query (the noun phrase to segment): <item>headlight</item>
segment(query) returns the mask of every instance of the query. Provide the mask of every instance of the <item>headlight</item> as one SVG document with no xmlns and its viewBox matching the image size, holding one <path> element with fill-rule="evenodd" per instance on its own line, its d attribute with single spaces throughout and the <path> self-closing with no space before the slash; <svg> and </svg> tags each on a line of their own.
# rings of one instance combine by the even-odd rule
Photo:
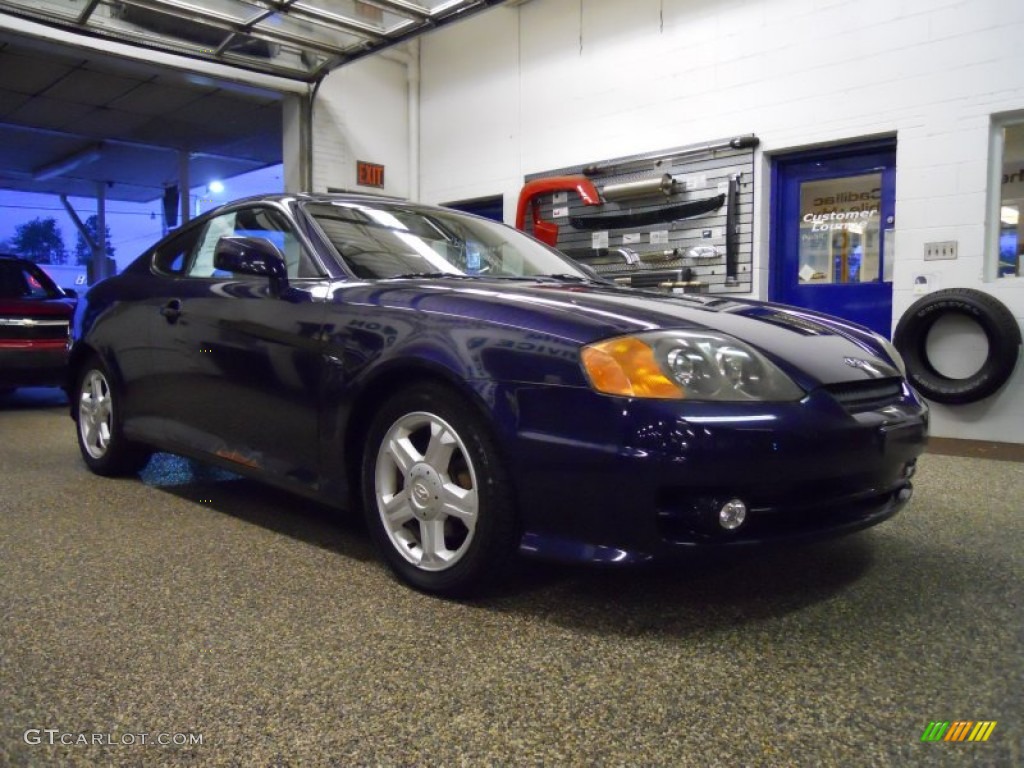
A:
<svg viewBox="0 0 1024 768">
<path fill-rule="evenodd" d="M 680 399 L 712 401 L 795 401 L 805 393 L 772 362 L 748 345 L 734 338 L 714 332 L 660 331 L 634 336 L 623 336 L 585 346 L 581 352 L 581 362 L 594 390 L 607 394 L 641 398 Z"/>
<path fill-rule="evenodd" d="M 886 353 L 897 367 L 902 375 L 906 378 L 906 365 L 901 355 L 895 346 L 887 339 L 879 334 L 876 334 L 876 337 Z"/>
</svg>

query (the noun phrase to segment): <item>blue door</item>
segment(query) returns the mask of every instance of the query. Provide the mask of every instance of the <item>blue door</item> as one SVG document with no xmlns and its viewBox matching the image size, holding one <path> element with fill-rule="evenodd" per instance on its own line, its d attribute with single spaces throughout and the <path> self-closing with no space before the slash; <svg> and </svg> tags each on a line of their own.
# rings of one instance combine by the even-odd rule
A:
<svg viewBox="0 0 1024 768">
<path fill-rule="evenodd" d="M 833 314 L 867 326 L 887 337 L 891 336 L 892 310 L 892 260 L 894 253 L 894 218 L 896 144 L 890 140 L 777 157 L 773 164 L 770 300 Z"/>
</svg>

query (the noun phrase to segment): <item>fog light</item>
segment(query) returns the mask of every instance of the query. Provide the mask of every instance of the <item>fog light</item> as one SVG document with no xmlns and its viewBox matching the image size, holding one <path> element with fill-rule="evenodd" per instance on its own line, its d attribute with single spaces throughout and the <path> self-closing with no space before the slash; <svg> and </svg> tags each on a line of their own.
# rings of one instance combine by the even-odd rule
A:
<svg viewBox="0 0 1024 768">
<path fill-rule="evenodd" d="M 729 530 L 734 530 L 743 524 L 745 520 L 747 512 L 746 504 L 736 498 L 723 505 L 719 513 L 719 522 L 722 528 Z"/>
</svg>

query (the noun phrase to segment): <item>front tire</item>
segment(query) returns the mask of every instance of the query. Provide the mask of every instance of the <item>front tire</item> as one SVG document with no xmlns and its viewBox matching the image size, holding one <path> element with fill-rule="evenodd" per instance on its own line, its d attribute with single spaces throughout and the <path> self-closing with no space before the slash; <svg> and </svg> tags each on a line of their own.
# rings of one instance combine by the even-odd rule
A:
<svg viewBox="0 0 1024 768">
<path fill-rule="evenodd" d="M 465 400 L 446 388 L 431 384 L 400 392 L 385 404 L 370 425 L 362 466 L 363 507 L 371 534 L 388 565 L 401 580 L 422 591 L 449 597 L 463 597 L 481 589 L 503 569 L 516 547 L 516 531 L 512 488 L 485 420 Z"/>
<path fill-rule="evenodd" d="M 120 396 L 108 371 L 98 358 L 92 357 L 82 368 L 77 380 L 75 409 L 76 431 L 82 458 L 92 472 L 105 476 L 116 476 L 136 473 L 143 468 L 150 458 L 150 452 L 143 447 L 129 441 L 124 437 L 121 422 L 121 405 Z"/>
</svg>

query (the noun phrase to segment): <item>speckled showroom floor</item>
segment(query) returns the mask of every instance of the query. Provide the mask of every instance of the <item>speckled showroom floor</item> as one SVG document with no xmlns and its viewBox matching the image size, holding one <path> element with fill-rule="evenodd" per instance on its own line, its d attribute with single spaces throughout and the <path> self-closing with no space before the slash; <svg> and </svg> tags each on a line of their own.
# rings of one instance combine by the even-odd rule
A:
<svg viewBox="0 0 1024 768">
<path fill-rule="evenodd" d="M 227 478 L 162 454 L 139 479 L 109 481 L 88 474 L 78 457 L 69 421 L 57 395 L 32 389 L 0 401 L 0 608 L 0 766 L 642 765 L 661 766 L 1021 766 L 1024 728 L 1024 463 L 927 455 L 921 463 L 915 500 L 903 514 L 874 530 L 831 543 L 650 571 L 608 572 L 524 564 L 496 596 L 467 605 L 430 599 L 395 584 L 375 558 L 361 524 L 246 481 Z M 932 720 L 997 720 L 988 743 L 920 743 L 922 732 Z M 202 745 L 155 745 L 158 734 L 192 734 Z M 60 745 L 81 735 L 134 744 Z"/>
</svg>

